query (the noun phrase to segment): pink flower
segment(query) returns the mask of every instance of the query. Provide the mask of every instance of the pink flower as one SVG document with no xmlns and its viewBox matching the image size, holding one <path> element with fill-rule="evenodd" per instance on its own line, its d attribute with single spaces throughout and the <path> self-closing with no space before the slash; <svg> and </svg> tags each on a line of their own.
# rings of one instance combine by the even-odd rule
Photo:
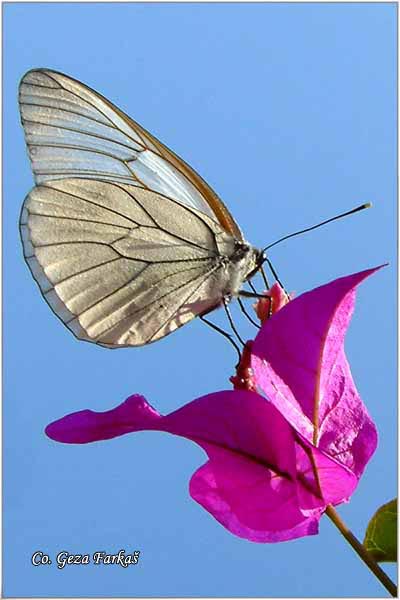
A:
<svg viewBox="0 0 400 600">
<path fill-rule="evenodd" d="M 46 427 L 47 436 L 57 441 L 69 443 L 88 443 L 142 430 L 160 430 L 189 439 L 200 445 L 208 455 L 208 461 L 193 474 L 190 484 L 190 495 L 232 533 L 256 542 L 274 542 L 318 533 L 318 522 L 328 504 L 338 504 L 348 499 L 355 489 L 360 475 L 376 446 L 376 430 L 356 391 L 343 350 L 343 341 L 353 307 L 355 286 L 375 270 L 370 270 L 336 280 L 301 296 L 290 302 L 266 321 L 252 345 L 248 347 L 246 357 L 257 393 L 249 388 L 218 392 L 200 398 L 165 416 L 160 415 L 142 396 L 134 395 L 114 409 L 102 413 L 86 410 L 70 414 Z"/>
<path fill-rule="evenodd" d="M 288 296 L 279 284 L 275 282 L 270 289 L 265 292 L 267 298 L 258 300 L 254 306 L 257 316 L 262 324 L 263 323 L 284 306 L 292 299 L 292 295 Z"/>
</svg>

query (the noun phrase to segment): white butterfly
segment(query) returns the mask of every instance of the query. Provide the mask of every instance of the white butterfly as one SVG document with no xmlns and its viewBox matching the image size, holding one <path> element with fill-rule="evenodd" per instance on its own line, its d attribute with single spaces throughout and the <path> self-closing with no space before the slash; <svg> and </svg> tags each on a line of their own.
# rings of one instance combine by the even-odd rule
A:
<svg viewBox="0 0 400 600">
<path fill-rule="evenodd" d="M 54 71 L 40 69 L 27 72 L 21 81 L 19 98 L 22 122 L 36 184 L 24 202 L 20 222 L 25 259 L 47 302 L 57 315 L 78 338 L 111 348 L 143 345 L 160 339 L 197 316 L 205 314 L 238 294 L 242 284 L 260 268 L 265 256 L 245 241 L 239 228 L 223 203 L 201 177 L 180 158 L 101 95 L 76 80 Z"/>
</svg>

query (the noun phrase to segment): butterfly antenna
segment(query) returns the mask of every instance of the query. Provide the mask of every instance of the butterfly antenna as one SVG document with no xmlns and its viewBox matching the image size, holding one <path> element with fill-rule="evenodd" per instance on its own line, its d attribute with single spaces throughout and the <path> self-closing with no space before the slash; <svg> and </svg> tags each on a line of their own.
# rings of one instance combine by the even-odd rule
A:
<svg viewBox="0 0 400 600">
<path fill-rule="evenodd" d="M 313 226 L 306 228 L 285 236 L 279 239 L 273 243 L 269 245 L 263 249 L 264 252 L 275 246 L 283 241 L 298 235 L 311 231 L 324 225 L 334 221 L 371 207 L 373 205 L 370 203 L 366 203 L 351 210 L 328 219 Z"/>
</svg>

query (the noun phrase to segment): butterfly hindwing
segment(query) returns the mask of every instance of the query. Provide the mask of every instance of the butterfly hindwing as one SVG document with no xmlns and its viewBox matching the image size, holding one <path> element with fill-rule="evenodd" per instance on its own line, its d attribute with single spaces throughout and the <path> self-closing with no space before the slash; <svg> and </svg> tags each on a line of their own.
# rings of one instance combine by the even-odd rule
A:
<svg viewBox="0 0 400 600">
<path fill-rule="evenodd" d="M 161 338 L 198 315 L 209 310 L 221 301 L 221 280 L 222 275 L 217 240 L 219 235 L 226 235 L 215 222 L 201 213 L 153 192 L 127 185 L 123 186 L 109 182 L 80 179 L 63 179 L 56 181 L 48 181 L 34 188 L 25 200 L 20 223 L 26 261 L 46 300 L 58 316 L 78 338 L 110 347 L 143 345 Z"/>
</svg>

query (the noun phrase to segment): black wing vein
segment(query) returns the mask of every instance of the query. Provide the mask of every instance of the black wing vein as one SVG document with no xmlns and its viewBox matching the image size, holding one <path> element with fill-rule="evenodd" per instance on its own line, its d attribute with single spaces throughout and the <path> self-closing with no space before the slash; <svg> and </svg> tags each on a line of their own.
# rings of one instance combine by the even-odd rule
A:
<svg viewBox="0 0 400 600">
<path fill-rule="evenodd" d="M 202 275 L 198 275 L 188 280 L 185 280 L 184 284 L 177 286 L 161 296 L 158 297 L 150 302 L 131 312 L 124 316 L 110 327 L 102 331 L 101 336 L 104 336 L 108 331 L 112 329 L 122 321 L 127 318 L 132 317 L 137 313 L 143 310 L 147 309 L 151 306 L 159 302 L 183 287 L 193 282 L 202 277 L 206 280 L 216 269 L 220 268 L 220 265 L 217 265 L 207 273 Z M 166 281 L 170 277 L 177 274 L 196 269 L 187 269 L 169 274 L 159 282 Z M 203 283 L 203 280 L 199 286 Z M 193 292 L 191 292 L 190 297 Z"/>
</svg>

